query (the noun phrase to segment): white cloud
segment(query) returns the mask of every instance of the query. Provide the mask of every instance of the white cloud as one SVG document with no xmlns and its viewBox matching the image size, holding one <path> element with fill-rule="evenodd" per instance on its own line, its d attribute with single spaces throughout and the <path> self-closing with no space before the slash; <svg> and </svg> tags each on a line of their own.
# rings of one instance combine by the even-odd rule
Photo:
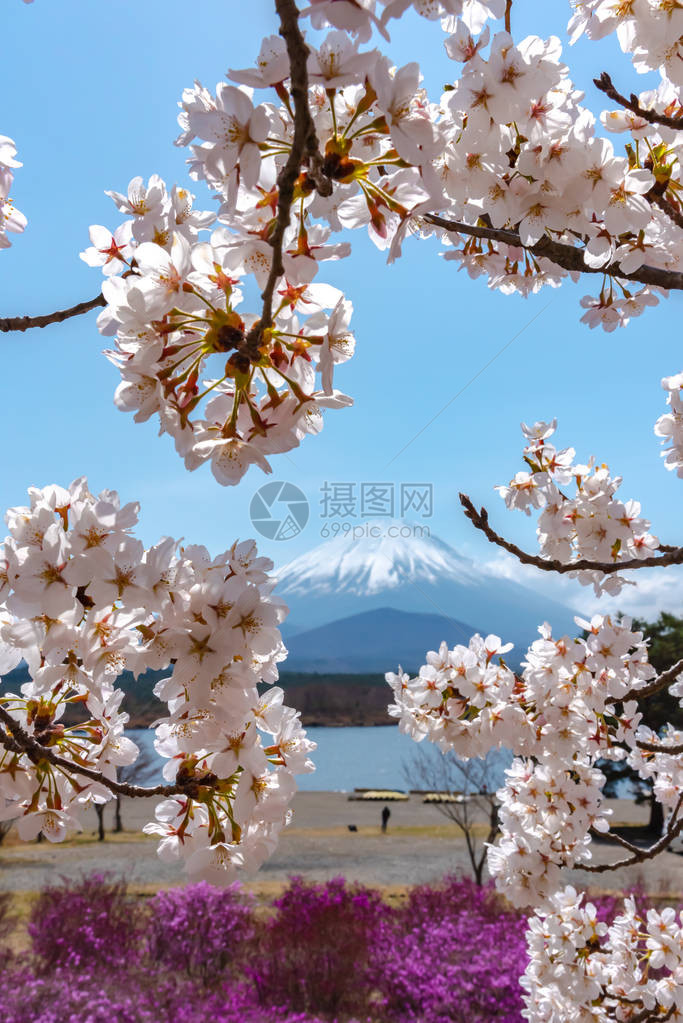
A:
<svg viewBox="0 0 683 1023">
<path fill-rule="evenodd" d="M 618 611 L 650 620 L 656 619 L 661 611 L 667 611 L 677 614 L 683 613 L 683 566 L 672 566 L 665 569 L 644 569 L 628 573 L 631 582 L 637 584 L 624 587 L 618 596 L 597 598 L 591 587 L 581 586 L 576 580 L 522 564 L 512 555 L 502 552 L 481 564 L 482 569 L 494 576 L 513 580 L 574 608 L 583 615 Z"/>
</svg>

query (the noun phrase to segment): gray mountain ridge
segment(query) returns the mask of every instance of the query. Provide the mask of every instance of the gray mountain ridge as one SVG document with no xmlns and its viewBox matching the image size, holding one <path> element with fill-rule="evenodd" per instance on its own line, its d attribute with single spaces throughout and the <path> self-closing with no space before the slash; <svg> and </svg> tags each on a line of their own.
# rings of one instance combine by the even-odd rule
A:
<svg viewBox="0 0 683 1023">
<path fill-rule="evenodd" d="M 396 671 L 399 664 L 414 675 L 425 661 L 425 655 L 429 649 L 437 649 L 442 639 L 451 647 L 459 643 L 466 644 L 471 636 L 478 631 L 475 627 L 437 615 L 405 612 L 390 608 L 382 608 L 353 615 L 296 635 L 287 640 L 289 654 L 284 666 L 287 671 L 299 671 L 309 673 L 359 673 Z"/>
</svg>

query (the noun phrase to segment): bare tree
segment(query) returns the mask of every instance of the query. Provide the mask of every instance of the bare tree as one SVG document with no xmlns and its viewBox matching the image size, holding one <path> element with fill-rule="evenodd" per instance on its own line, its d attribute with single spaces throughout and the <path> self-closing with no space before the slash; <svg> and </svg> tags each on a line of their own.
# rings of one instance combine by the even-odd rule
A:
<svg viewBox="0 0 683 1023">
<path fill-rule="evenodd" d="M 500 784 L 500 754 L 496 751 L 484 758 L 462 762 L 452 753 L 443 754 L 437 749 L 422 744 L 417 746 L 411 760 L 403 763 L 403 774 L 410 788 L 442 796 L 432 801 L 436 809 L 458 826 L 464 836 L 469 859 L 477 885 L 482 885 L 487 846 L 495 840 L 499 832 L 498 817 L 498 801 L 495 793 Z M 485 840 L 480 841 L 482 823 L 488 830 Z"/>
<path fill-rule="evenodd" d="M 131 765 L 119 768 L 117 775 L 118 782 L 134 785 L 146 785 L 153 781 L 155 777 L 159 772 L 159 763 L 153 751 L 148 747 L 141 744 L 138 759 Z M 122 819 L 122 794 L 117 792 L 114 805 L 114 822 L 113 833 L 121 833 L 124 829 Z M 95 803 L 93 807 L 97 816 L 98 826 L 98 841 L 105 841 L 104 811 L 107 804 L 103 803 Z"/>
</svg>

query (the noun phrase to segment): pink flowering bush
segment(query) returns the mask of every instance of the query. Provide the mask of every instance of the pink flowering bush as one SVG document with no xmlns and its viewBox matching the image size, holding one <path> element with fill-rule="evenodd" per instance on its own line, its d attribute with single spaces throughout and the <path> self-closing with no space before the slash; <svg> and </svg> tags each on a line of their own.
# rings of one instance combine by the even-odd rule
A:
<svg viewBox="0 0 683 1023">
<path fill-rule="evenodd" d="M 147 955 L 163 969 L 176 970 L 180 967 L 187 976 L 206 985 L 235 975 L 252 946 L 255 930 L 252 899 L 236 883 L 224 889 L 216 888 L 204 881 L 187 888 L 179 888 L 158 892 L 149 902 L 145 928 L 145 946 Z"/>
<path fill-rule="evenodd" d="M 338 879 L 314 884 L 295 877 L 271 907 L 257 912 L 255 900 L 236 884 L 224 889 L 204 883 L 160 892 L 144 902 L 129 895 L 125 883 L 95 874 L 81 881 L 46 887 L 35 902 L 28 925 L 30 950 L 12 954 L 6 930 L 0 929 L 0 958 L 4 964 L 0 1023 L 172 1023 L 376 1023 L 522 1023 L 522 991 L 518 979 L 526 967 L 525 917 L 504 904 L 491 885 L 482 887 L 457 876 L 413 889 L 404 904 L 395 908 L 382 901 L 380 891 Z M 598 919 L 611 923 L 620 905 L 615 896 L 593 899 Z M 636 892 L 639 912 L 646 913 L 649 903 L 642 892 Z M 8 918 L 10 901 L 0 898 Z"/>
<path fill-rule="evenodd" d="M 330 1018 L 367 1012 L 371 1003 L 377 1008 L 374 991 L 381 968 L 376 955 L 378 937 L 387 925 L 391 912 L 377 891 L 358 885 L 348 885 L 341 876 L 323 884 L 308 883 L 295 876 L 282 896 L 274 901 L 275 913 L 262 929 L 258 939 L 259 956 L 249 972 L 262 1003 L 282 1002 L 299 1011 L 320 1011 Z"/>
<path fill-rule="evenodd" d="M 142 926 L 141 913 L 134 899 L 127 894 L 125 882 L 96 873 L 75 884 L 65 883 L 44 888 L 32 909 L 28 925 L 33 960 L 39 973 L 48 973 L 58 969 L 83 970 L 122 967 L 135 958 L 141 940 Z"/>
<path fill-rule="evenodd" d="M 526 921 L 518 912 L 504 909 L 490 886 L 479 887 L 468 879 L 447 878 L 443 887 L 422 886 L 412 891 L 405 905 L 395 912 L 392 927 L 383 934 L 380 955 L 382 962 L 381 980 L 385 1016 L 388 1020 L 472 1023 L 487 1023 L 494 1020 L 515 1023 L 521 1020 L 522 1000 L 517 978 L 524 971 L 526 960 L 524 936 Z"/>
</svg>

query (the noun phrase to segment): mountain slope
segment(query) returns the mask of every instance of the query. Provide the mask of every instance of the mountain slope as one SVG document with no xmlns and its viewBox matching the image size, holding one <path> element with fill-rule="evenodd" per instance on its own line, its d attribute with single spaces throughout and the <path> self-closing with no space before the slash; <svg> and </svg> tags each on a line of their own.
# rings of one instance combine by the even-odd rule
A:
<svg viewBox="0 0 683 1023">
<path fill-rule="evenodd" d="M 451 646 L 464 641 L 478 630 L 472 626 L 437 615 L 404 612 L 389 608 L 382 608 L 347 617 L 291 637 L 287 641 L 289 655 L 285 664 L 288 671 L 320 672 L 344 672 L 349 673 L 396 670 L 399 663 L 407 670 L 416 671 L 425 661 L 425 654 L 430 649 L 437 649 L 443 639 Z"/>
<path fill-rule="evenodd" d="M 390 608 L 401 611 L 442 617 L 453 621 L 459 643 L 468 641 L 463 622 L 470 623 L 485 634 L 491 632 L 524 647 L 537 636 L 537 626 L 548 620 L 556 631 L 575 634 L 574 611 L 564 605 L 513 581 L 495 576 L 436 537 L 403 534 L 422 527 L 407 527 L 407 523 L 382 520 L 374 523 L 380 536 L 355 539 L 349 535 L 328 541 L 279 568 L 277 592 L 290 606 L 290 617 L 284 622 L 283 633 L 287 642 L 297 633 L 368 611 Z"/>
</svg>

